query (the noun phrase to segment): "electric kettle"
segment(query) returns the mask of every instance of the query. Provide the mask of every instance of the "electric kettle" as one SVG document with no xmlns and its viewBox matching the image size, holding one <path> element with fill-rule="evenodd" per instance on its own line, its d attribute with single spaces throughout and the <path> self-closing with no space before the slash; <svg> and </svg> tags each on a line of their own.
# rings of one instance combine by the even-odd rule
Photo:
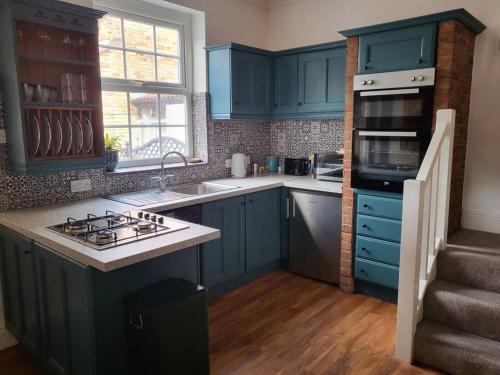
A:
<svg viewBox="0 0 500 375">
<path fill-rule="evenodd" d="M 247 174 L 247 168 L 250 163 L 250 157 L 242 153 L 234 153 L 231 159 L 226 159 L 226 167 L 231 168 L 231 176 L 234 178 L 245 178 Z"/>
</svg>

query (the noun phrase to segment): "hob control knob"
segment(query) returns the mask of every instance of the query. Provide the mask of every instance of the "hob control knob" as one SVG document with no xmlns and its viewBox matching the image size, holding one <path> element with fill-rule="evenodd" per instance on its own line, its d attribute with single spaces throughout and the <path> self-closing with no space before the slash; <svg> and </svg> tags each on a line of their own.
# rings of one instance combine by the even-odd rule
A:
<svg viewBox="0 0 500 375">
<path fill-rule="evenodd" d="M 156 222 L 157 221 L 157 217 L 158 216 L 154 215 L 152 216 L 151 217 L 151 221 Z"/>
<path fill-rule="evenodd" d="M 419 81 L 423 81 L 424 80 L 424 76 L 418 76 L 417 79 Z"/>
<path fill-rule="evenodd" d="M 367 83 L 369 85 L 371 85 L 375 82 L 372 80 L 368 80 Z"/>
<path fill-rule="evenodd" d="M 416 78 L 415 76 L 410 76 L 409 80 L 413 82 L 417 79 Z"/>
<path fill-rule="evenodd" d="M 158 223 L 163 224 L 164 222 L 164 218 L 163 217 L 159 217 L 158 219 Z"/>
<path fill-rule="evenodd" d="M 137 214 L 138 218 L 143 218 L 143 214 L 144 216 L 143 212 L 138 212 Z"/>
<path fill-rule="evenodd" d="M 145 213 L 144 216 L 144 217 L 147 221 L 150 217 L 150 214 L 149 213 Z"/>
<path fill-rule="evenodd" d="M 364 80 L 363 80 L 359 83 L 362 85 L 366 85 L 368 83 Z"/>
</svg>

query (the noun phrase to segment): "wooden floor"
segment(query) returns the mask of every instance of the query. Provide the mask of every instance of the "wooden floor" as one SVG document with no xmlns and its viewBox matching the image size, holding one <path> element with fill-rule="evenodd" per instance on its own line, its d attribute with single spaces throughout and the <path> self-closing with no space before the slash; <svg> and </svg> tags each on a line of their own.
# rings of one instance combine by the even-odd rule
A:
<svg viewBox="0 0 500 375">
<path fill-rule="evenodd" d="M 438 374 L 433 371 L 401 363 L 393 358 L 395 336 L 396 306 L 370 297 L 343 293 L 337 288 L 282 271 L 278 271 L 212 301 L 209 308 L 211 360 L 212 374 L 391 374 Z M 0 353 L 0 374 L 38 375 L 43 373 L 21 348 L 17 347 Z"/>
</svg>

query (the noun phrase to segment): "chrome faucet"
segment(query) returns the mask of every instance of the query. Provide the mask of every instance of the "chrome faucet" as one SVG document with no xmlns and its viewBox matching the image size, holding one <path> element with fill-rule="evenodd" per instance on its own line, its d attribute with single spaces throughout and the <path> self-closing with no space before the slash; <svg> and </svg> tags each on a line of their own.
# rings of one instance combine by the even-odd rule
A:
<svg viewBox="0 0 500 375">
<path fill-rule="evenodd" d="M 163 191 L 167 190 L 169 183 L 170 178 L 174 177 L 174 175 L 165 175 L 165 161 L 168 156 L 174 154 L 180 157 L 184 163 L 184 167 L 185 166 L 189 165 L 185 156 L 179 152 L 175 151 L 170 151 L 163 155 L 161 163 L 161 169 L 160 176 L 155 177 L 154 179 L 159 181 L 160 186 L 160 190 Z"/>
</svg>

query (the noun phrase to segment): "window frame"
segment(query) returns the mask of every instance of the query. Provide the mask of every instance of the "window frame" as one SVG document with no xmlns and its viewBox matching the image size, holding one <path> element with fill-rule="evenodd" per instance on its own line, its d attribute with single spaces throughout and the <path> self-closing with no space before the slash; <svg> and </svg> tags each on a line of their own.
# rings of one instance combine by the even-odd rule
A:
<svg viewBox="0 0 500 375">
<path fill-rule="evenodd" d="M 96 8 L 108 12 L 110 16 L 120 17 L 123 47 L 99 45 L 99 48 L 106 48 L 123 51 L 124 69 L 126 75 L 126 51 L 139 52 L 155 56 L 155 74 L 157 66 L 156 56 L 169 56 L 154 52 L 137 49 L 125 48 L 125 41 L 124 19 L 158 26 L 177 29 L 179 33 L 179 55 L 180 83 L 173 83 L 135 80 L 126 78 L 101 78 L 102 91 L 126 92 L 129 100 L 129 93 L 148 93 L 174 95 L 180 95 L 185 97 L 185 111 L 186 143 L 187 157 L 193 157 L 193 140 L 192 108 L 193 74 L 192 49 L 193 47 L 191 18 L 189 14 L 171 10 L 165 7 L 140 1 L 119 1 L 107 0 L 106 3 L 97 3 Z M 156 165 L 161 163 L 162 157 L 158 158 L 119 161 L 118 167 L 124 168 Z M 108 126 L 103 128 L 128 128 L 130 133 L 132 128 L 140 127 L 131 125 L 130 120 L 126 126 Z M 181 161 L 179 157 L 168 157 L 164 163 L 177 163 Z M 169 127 L 161 124 L 151 126 L 159 129 Z M 160 19 L 154 14 L 164 14 L 168 19 Z M 129 107 L 127 112 L 130 118 Z"/>
</svg>

